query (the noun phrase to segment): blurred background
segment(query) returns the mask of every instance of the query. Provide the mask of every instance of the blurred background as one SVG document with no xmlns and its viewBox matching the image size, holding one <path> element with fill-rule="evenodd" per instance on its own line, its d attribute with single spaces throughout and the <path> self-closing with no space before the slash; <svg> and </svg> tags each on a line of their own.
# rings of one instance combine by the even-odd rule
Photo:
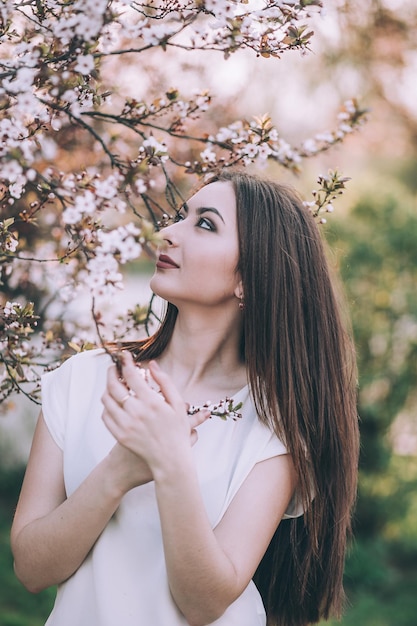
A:
<svg viewBox="0 0 417 626">
<path fill-rule="evenodd" d="M 415 626 L 417 622 L 417 199 L 417 7 L 415 0 L 334 0 L 327 3 L 325 16 L 315 16 L 311 52 L 304 57 L 293 51 L 282 60 L 272 58 L 256 59 L 242 52 L 225 61 L 219 52 L 191 55 L 180 53 L 166 57 L 158 50 L 150 52 L 146 68 L 125 60 L 122 73 L 113 59 L 106 68 L 124 95 L 140 91 L 151 94 L 176 85 L 184 91 L 207 88 L 215 95 L 211 112 L 213 126 L 223 126 L 238 118 L 268 113 L 286 140 L 295 144 L 333 127 L 337 112 L 344 101 L 355 96 L 370 111 L 365 126 L 327 153 L 309 160 L 298 177 L 271 164 L 262 173 L 291 183 L 308 197 L 318 176 L 336 167 L 352 179 L 323 228 L 332 261 L 341 274 L 357 348 L 359 372 L 359 404 L 362 444 L 359 497 L 354 523 L 355 537 L 347 560 L 345 581 L 348 601 L 342 626 Z M 9 546 L 9 530 L 38 409 L 24 398 L 16 397 L 5 415 L 0 415 L 0 626 L 39 626 L 44 623 L 53 601 L 54 589 L 35 596 L 25 591 L 14 577 Z M 145 304 L 149 295 L 147 283 L 152 268 L 146 260 L 133 266 L 127 278 L 127 293 L 117 304 L 121 308 L 140 296 Z M 77 314 L 83 315 L 83 302 L 78 303 Z M 77 160 L 77 143 L 74 137 L 73 154 Z"/>
</svg>

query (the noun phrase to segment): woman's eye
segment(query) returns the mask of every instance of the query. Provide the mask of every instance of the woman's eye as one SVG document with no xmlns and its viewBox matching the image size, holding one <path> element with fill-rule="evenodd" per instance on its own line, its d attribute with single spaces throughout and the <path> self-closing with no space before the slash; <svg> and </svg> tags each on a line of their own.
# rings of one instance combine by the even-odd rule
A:
<svg viewBox="0 0 417 626">
<path fill-rule="evenodd" d="M 185 219 L 185 215 L 183 213 L 179 212 L 175 214 L 175 215 L 172 219 L 174 223 L 181 221 Z"/>
<path fill-rule="evenodd" d="M 201 217 L 198 221 L 197 226 L 198 226 L 203 229 L 214 231 L 216 230 L 214 225 L 212 221 L 204 217 Z"/>
</svg>

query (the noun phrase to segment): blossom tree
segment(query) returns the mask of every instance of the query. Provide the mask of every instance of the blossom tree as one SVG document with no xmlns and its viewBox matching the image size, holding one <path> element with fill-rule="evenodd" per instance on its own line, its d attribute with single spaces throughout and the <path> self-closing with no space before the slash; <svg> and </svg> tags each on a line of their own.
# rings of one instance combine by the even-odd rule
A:
<svg viewBox="0 0 417 626">
<path fill-rule="evenodd" d="M 121 70 L 123 60 L 134 57 L 138 66 L 153 51 L 163 54 L 215 51 L 225 59 L 246 49 L 259 57 L 277 59 L 290 50 L 308 53 L 313 32 L 307 27 L 312 13 L 321 10 L 321 0 L 150 0 L 142 2 L 131 0 L 4 0 L 0 7 L 0 164 L 0 351 L 0 403 L 19 391 L 38 403 L 40 374 L 72 352 L 103 344 L 104 339 L 119 340 L 143 327 L 147 331 L 155 314 L 151 306 L 137 305 L 120 319 L 103 321 L 102 300 L 113 296 L 124 286 L 121 267 L 145 254 L 152 256 L 160 241 L 158 231 L 174 217 L 188 189 L 203 177 L 224 167 L 241 166 L 263 167 L 271 161 L 297 173 L 304 159 L 326 150 L 362 124 L 365 113 L 354 99 L 345 103 L 334 128 L 306 140 L 299 146 L 290 146 L 264 111 L 252 120 L 240 119 L 220 124 L 210 116 L 213 95 L 203 90 L 184 97 L 175 85 L 149 98 L 125 96 L 114 84 L 114 73 Z M 325 222 L 324 214 L 333 210 L 332 202 L 343 190 L 347 179 L 334 170 L 318 179 L 318 185 L 307 205 L 318 222 Z M 62 309 L 84 289 L 91 297 L 91 323 L 62 320 Z"/>
</svg>

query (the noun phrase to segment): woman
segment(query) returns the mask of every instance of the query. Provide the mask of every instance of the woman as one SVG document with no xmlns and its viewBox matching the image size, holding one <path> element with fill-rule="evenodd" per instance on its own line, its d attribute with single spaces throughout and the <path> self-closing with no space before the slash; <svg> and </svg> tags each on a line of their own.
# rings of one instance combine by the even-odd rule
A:
<svg viewBox="0 0 417 626">
<path fill-rule="evenodd" d="M 12 541 L 17 577 L 33 592 L 58 583 L 57 599 L 48 626 L 173 626 L 213 624 L 220 626 L 302 626 L 340 612 L 343 597 L 342 578 L 345 550 L 356 489 L 358 444 L 353 352 L 333 290 L 317 226 L 297 195 L 283 186 L 241 172 L 224 172 L 203 185 L 162 232 L 165 243 L 151 282 L 152 290 L 168 302 L 165 318 L 154 337 L 125 345 L 120 376 L 104 350 L 81 353 L 43 379 L 43 415 L 39 419 L 12 531 Z"/>
</svg>

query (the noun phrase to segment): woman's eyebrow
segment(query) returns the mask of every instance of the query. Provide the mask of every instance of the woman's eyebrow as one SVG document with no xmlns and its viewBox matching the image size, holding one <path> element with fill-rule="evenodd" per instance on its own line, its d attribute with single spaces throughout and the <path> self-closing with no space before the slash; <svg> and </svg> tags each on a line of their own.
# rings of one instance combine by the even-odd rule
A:
<svg viewBox="0 0 417 626">
<path fill-rule="evenodd" d="M 196 212 L 198 215 L 202 215 L 203 213 L 210 212 L 215 213 L 221 219 L 223 223 L 225 223 L 223 218 L 220 212 L 214 207 L 204 207 L 204 206 L 197 209 L 196 208 Z"/>
<path fill-rule="evenodd" d="M 203 206 L 196 209 L 196 214 L 201 215 L 206 212 L 211 212 L 219 216 L 220 219 L 225 223 L 225 222 L 221 214 L 217 208 L 213 207 L 207 207 Z M 189 209 L 188 205 L 185 201 L 182 206 L 180 208 L 178 212 L 183 211 L 188 214 L 189 213 Z"/>
</svg>

